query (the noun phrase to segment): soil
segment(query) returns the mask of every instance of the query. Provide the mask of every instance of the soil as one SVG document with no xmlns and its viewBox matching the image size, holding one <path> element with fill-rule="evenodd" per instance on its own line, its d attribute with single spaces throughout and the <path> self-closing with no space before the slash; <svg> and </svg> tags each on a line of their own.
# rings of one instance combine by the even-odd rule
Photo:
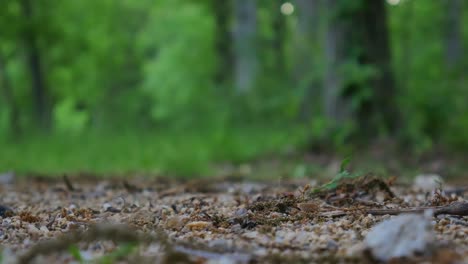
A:
<svg viewBox="0 0 468 264">
<path fill-rule="evenodd" d="M 373 226 L 399 212 L 410 212 L 421 213 L 422 208 L 439 208 L 456 203 L 466 205 L 468 189 L 461 184 L 454 186 L 448 185 L 434 192 L 424 192 L 411 186 L 398 184 L 394 179 L 385 180 L 369 175 L 355 179 L 343 181 L 317 189 L 316 181 L 310 179 L 254 182 L 239 178 L 217 178 L 190 180 L 178 180 L 167 178 L 134 177 L 126 178 L 65 177 L 52 179 L 38 178 L 16 178 L 0 183 L 0 253 L 4 263 L 183 263 L 374 263 L 363 241 Z M 468 216 L 462 211 L 458 213 L 440 209 L 432 220 L 436 243 L 421 254 L 400 259 L 394 259 L 391 263 L 468 263 Z"/>
</svg>

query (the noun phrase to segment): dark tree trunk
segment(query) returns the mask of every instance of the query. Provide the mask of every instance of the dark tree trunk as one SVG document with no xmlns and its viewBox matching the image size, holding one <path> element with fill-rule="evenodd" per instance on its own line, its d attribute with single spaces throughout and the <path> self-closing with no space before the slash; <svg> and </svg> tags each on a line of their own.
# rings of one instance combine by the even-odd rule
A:
<svg viewBox="0 0 468 264">
<path fill-rule="evenodd" d="M 237 93 L 242 94 L 248 93 L 253 87 L 257 79 L 258 63 L 258 57 L 256 44 L 257 36 L 257 0 L 235 0 L 235 30 L 234 34 L 235 54 L 235 85 Z"/>
<path fill-rule="evenodd" d="M 48 128 L 50 120 L 48 114 L 46 96 L 47 96 L 45 83 L 42 66 L 41 55 L 38 44 L 37 32 L 35 29 L 34 20 L 34 3 L 30 0 L 22 0 L 21 3 L 22 12 L 26 26 L 24 32 L 23 36 L 25 44 L 27 62 L 31 77 L 32 98 L 33 98 L 34 111 L 33 115 L 36 119 L 37 125 L 42 128 Z"/>
<path fill-rule="evenodd" d="M 222 1 L 216 0 L 211 0 L 211 6 L 215 19 L 216 26 L 215 33 L 215 46 L 217 54 L 218 62 L 218 66 L 217 71 L 215 74 L 215 81 L 217 85 L 226 85 L 232 81 L 233 67 L 234 63 L 233 54 L 231 25 L 232 9 L 233 4 L 231 0 L 226 0 Z"/>
<path fill-rule="evenodd" d="M 398 74 L 399 78 L 397 78 L 398 82 L 398 87 L 405 89 L 408 88 L 409 84 L 410 77 L 412 73 L 412 57 L 413 59 L 412 50 L 412 33 L 411 35 L 412 30 L 411 25 L 413 25 L 412 16 L 413 18 L 413 13 L 414 1 L 408 1 L 405 5 L 403 12 L 402 21 L 406 21 L 405 25 L 400 29 L 401 37 L 400 46 L 402 53 L 398 59 Z"/>
<path fill-rule="evenodd" d="M 389 38 L 389 32 L 387 22 L 387 13 L 385 0 L 366 0 L 364 6 L 363 14 L 364 20 L 364 56 L 364 63 L 371 65 L 377 69 L 378 75 L 370 79 L 370 84 L 373 90 L 372 104 L 369 110 L 373 112 L 367 112 L 367 109 L 362 109 L 366 112 L 360 112 L 360 121 L 364 123 L 369 120 L 369 116 L 374 112 L 377 116 L 375 121 L 383 123 L 388 131 L 388 132 L 393 133 L 397 131 L 398 126 L 400 119 L 395 100 L 396 95 L 395 86 L 395 82 L 392 70 L 391 59 L 391 54 Z M 377 123 L 371 123 L 367 122 L 369 127 L 376 129 Z"/>
<path fill-rule="evenodd" d="M 326 76 L 324 98 L 325 113 L 332 120 L 338 123 L 354 117 L 362 130 L 359 134 L 373 137 L 377 136 L 378 128 L 383 126 L 390 134 L 396 132 L 400 119 L 395 103 L 396 94 L 393 74 L 391 67 L 391 54 L 389 44 L 385 0 L 363 0 L 360 8 L 346 9 L 345 0 L 328 0 L 329 9 L 338 10 L 329 23 L 326 40 L 327 71 Z M 347 62 L 355 62 L 359 67 L 371 65 L 378 73 L 371 76 L 364 82 L 346 80 L 351 76 L 343 76 L 342 67 Z M 372 96 L 361 100 L 358 107 L 350 109 L 349 98 L 362 93 L 366 89 L 371 89 Z"/>
<path fill-rule="evenodd" d="M 286 1 L 282 0 L 272 0 L 273 13 L 272 28 L 274 33 L 273 37 L 272 46 L 274 53 L 274 58 L 275 68 L 276 72 L 282 76 L 284 76 L 286 67 L 285 54 L 286 25 L 285 16 L 281 12 L 281 5 Z"/>
<path fill-rule="evenodd" d="M 325 115 L 332 123 L 337 124 L 344 122 L 350 119 L 352 114 L 349 103 L 343 96 L 343 91 L 346 89 L 345 84 L 345 78 L 341 70 L 341 66 L 348 60 L 350 55 L 349 52 L 350 30 L 349 22 L 336 15 L 333 15 L 342 3 L 340 0 L 329 0 L 326 4 L 329 18 L 325 39 L 325 69 L 326 67 L 323 89 L 323 111 Z"/>
<path fill-rule="evenodd" d="M 463 0 L 446 0 L 447 15 L 447 19 L 445 29 L 446 35 L 445 42 L 445 52 L 446 62 L 449 69 L 453 69 L 457 67 L 460 62 L 462 58 L 462 20 L 463 4 Z"/>
<path fill-rule="evenodd" d="M 301 104 L 299 113 L 301 120 L 308 121 L 314 111 L 319 109 L 320 102 L 319 98 L 321 93 L 320 91 L 321 85 L 316 65 L 319 60 L 318 53 L 322 46 L 319 41 L 320 37 L 319 33 L 321 20 L 320 16 L 323 0 L 296 0 L 297 12 L 297 26 L 294 39 L 294 69 L 293 76 L 295 87 L 304 92 L 304 95 Z"/>
</svg>

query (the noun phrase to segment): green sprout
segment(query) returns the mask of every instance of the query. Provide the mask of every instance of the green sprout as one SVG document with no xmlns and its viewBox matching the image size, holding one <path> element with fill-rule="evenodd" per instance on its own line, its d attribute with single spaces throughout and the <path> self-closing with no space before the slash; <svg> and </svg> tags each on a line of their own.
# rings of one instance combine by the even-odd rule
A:
<svg viewBox="0 0 468 264">
<path fill-rule="evenodd" d="M 327 190 L 327 191 L 335 189 L 339 186 L 338 185 L 342 179 L 356 178 L 361 176 L 363 174 L 361 173 L 353 173 L 349 172 L 346 168 L 349 164 L 351 161 L 351 156 L 349 156 L 342 160 L 342 161 L 340 165 L 340 169 L 338 173 L 332 180 L 325 184 L 313 190 L 313 193 L 317 193 L 321 191 Z"/>
<path fill-rule="evenodd" d="M 137 243 L 126 243 L 124 244 L 114 251 L 107 255 L 102 257 L 99 261 L 100 264 L 110 264 L 114 263 L 118 260 L 128 256 L 136 249 L 137 245 Z"/>
<path fill-rule="evenodd" d="M 77 245 L 72 245 L 68 248 L 68 252 L 81 264 L 84 263 L 84 260 L 79 249 Z"/>
</svg>

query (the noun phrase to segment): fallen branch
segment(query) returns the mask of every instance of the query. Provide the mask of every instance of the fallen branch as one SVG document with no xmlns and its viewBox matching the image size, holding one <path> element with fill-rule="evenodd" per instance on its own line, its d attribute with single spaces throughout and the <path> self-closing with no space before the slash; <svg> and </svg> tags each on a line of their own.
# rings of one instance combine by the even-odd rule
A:
<svg viewBox="0 0 468 264">
<path fill-rule="evenodd" d="M 130 193 L 140 192 L 141 190 L 141 188 L 138 188 L 138 187 L 134 185 L 129 183 L 127 180 L 123 180 L 123 185 L 126 190 Z"/>
<path fill-rule="evenodd" d="M 73 185 L 70 180 L 66 174 L 64 174 L 63 177 L 63 179 L 68 191 L 75 191 L 75 189 Z"/>
<path fill-rule="evenodd" d="M 37 256 L 49 254 L 51 253 L 65 251 L 71 246 L 81 242 L 90 242 L 100 240 L 110 240 L 114 242 L 130 242 L 145 243 L 158 242 L 166 246 L 168 245 L 167 237 L 161 232 L 159 232 L 155 235 L 144 234 L 135 232 L 135 230 L 123 225 L 98 225 L 90 227 L 90 229 L 84 232 L 78 232 L 78 231 L 66 234 L 56 239 L 42 242 L 37 244 L 32 247 L 24 254 L 18 258 L 18 263 L 22 264 L 29 263 Z"/>
<path fill-rule="evenodd" d="M 205 245 L 192 242 L 188 243 L 170 241 L 167 235 L 163 231 L 159 229 L 153 234 L 138 232 L 134 229 L 125 225 L 95 225 L 90 227 L 87 231 L 77 231 L 68 233 L 55 239 L 41 242 L 33 246 L 21 256 L 18 259 L 17 263 L 22 264 L 30 263 L 38 256 L 65 251 L 72 246 L 82 242 L 89 243 L 94 241 L 107 240 L 113 241 L 114 243 L 131 242 L 143 244 L 159 243 L 165 250 L 165 255 L 161 263 L 174 263 L 182 257 L 182 263 L 191 262 L 189 258 L 192 255 L 207 259 L 218 259 L 225 254 L 224 250 L 221 252 L 216 252 L 216 249 L 207 247 Z M 249 255 L 237 253 L 227 255 L 236 262 L 245 262 Z"/>
<path fill-rule="evenodd" d="M 338 217 L 356 213 L 357 211 L 362 212 L 366 214 L 379 215 L 396 215 L 404 213 L 422 213 L 427 210 L 433 210 L 433 215 L 436 216 L 441 214 L 445 214 L 461 216 L 468 216 L 468 202 L 465 201 L 461 202 L 454 202 L 448 205 L 442 206 L 424 207 L 408 208 L 386 209 L 362 209 L 340 210 L 332 211 L 321 213 L 320 216 Z"/>
</svg>

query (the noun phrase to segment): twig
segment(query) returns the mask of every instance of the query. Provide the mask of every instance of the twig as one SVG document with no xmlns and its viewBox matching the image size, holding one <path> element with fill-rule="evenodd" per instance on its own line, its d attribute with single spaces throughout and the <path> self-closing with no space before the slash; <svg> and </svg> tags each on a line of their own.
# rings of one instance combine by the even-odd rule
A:
<svg viewBox="0 0 468 264">
<path fill-rule="evenodd" d="M 355 213 L 358 211 L 362 212 L 366 214 L 379 215 L 395 215 L 405 213 L 421 213 L 427 210 L 433 210 L 434 217 L 440 214 L 445 214 L 463 216 L 468 216 L 468 202 L 455 202 L 444 206 L 422 207 L 410 208 L 388 209 L 368 209 L 346 210 L 341 210 L 325 212 L 320 214 L 320 216 L 324 216 L 337 217 Z"/>
<path fill-rule="evenodd" d="M 69 179 L 65 173 L 63 176 L 63 179 L 68 190 L 71 191 L 75 191 L 75 189 L 72 184 L 70 180 Z"/>
<path fill-rule="evenodd" d="M 450 220 L 452 224 L 456 224 L 461 225 L 468 227 L 468 222 L 458 219 L 451 217 L 449 217 Z"/>
<path fill-rule="evenodd" d="M 130 193 L 140 192 L 141 190 L 141 188 L 138 188 L 138 187 L 134 185 L 129 183 L 128 181 L 124 179 L 123 181 L 123 185 L 126 190 Z"/>
<path fill-rule="evenodd" d="M 176 262 L 172 258 L 182 256 L 187 259 L 184 263 L 188 262 L 191 255 L 200 256 L 209 259 L 216 259 L 219 255 L 211 248 L 205 246 L 205 245 L 192 242 L 188 243 L 178 242 L 171 242 L 162 229 L 156 229 L 154 233 L 148 233 L 138 232 L 134 229 L 125 225 L 95 225 L 90 227 L 87 231 L 81 232 L 77 231 L 68 233 L 55 239 L 37 243 L 17 259 L 19 264 L 24 264 L 32 262 L 36 256 L 60 252 L 68 249 L 73 245 L 83 242 L 88 242 L 103 240 L 110 240 L 116 243 L 121 242 L 132 242 L 146 244 L 157 242 L 165 249 L 165 256 L 162 263 L 172 263 Z M 244 256 L 233 256 L 234 259 L 240 258 Z"/>
<path fill-rule="evenodd" d="M 90 242 L 98 240 L 111 240 L 115 242 L 132 242 L 149 243 L 157 241 L 165 246 L 168 246 L 168 238 L 161 232 L 157 232 L 156 235 L 140 234 L 127 226 L 121 225 L 98 225 L 90 227 L 87 232 L 73 232 L 56 239 L 42 242 L 35 245 L 31 248 L 23 255 L 18 258 L 18 263 L 22 264 L 29 263 L 37 256 L 67 250 L 72 245 L 82 242 Z"/>
</svg>

